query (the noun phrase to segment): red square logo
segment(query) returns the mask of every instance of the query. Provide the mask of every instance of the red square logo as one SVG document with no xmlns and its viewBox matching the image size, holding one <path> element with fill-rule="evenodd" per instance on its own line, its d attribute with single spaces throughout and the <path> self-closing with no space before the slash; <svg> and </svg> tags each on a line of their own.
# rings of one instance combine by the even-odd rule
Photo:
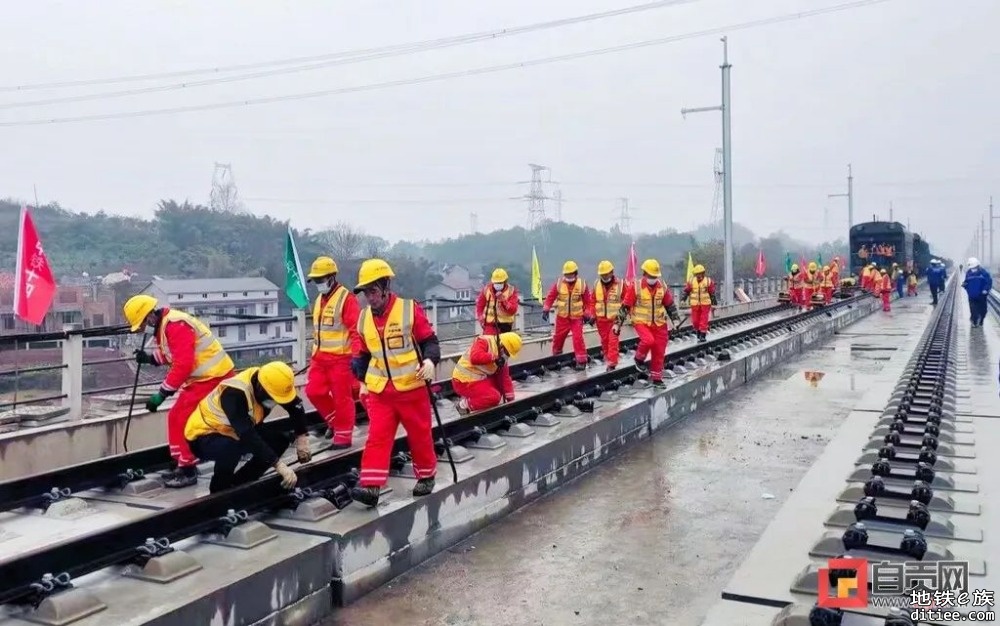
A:
<svg viewBox="0 0 1000 626">
<path fill-rule="evenodd" d="M 818 605 L 822 607 L 837 608 L 863 608 L 868 606 L 868 559 L 856 558 L 839 558 L 828 560 L 827 567 L 818 569 Z M 829 574 L 831 570 L 855 570 L 857 574 L 853 577 L 840 576 L 834 588 L 831 583 Z"/>
</svg>

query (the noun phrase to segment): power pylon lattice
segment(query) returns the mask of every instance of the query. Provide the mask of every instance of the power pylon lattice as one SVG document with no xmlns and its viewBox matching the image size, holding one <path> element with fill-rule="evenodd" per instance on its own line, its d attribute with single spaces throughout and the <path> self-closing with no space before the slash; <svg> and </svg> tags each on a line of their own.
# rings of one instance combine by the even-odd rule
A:
<svg viewBox="0 0 1000 626">
<path fill-rule="evenodd" d="M 631 209 L 629 205 L 629 200 L 627 197 L 619 198 L 619 213 L 617 223 L 618 229 L 621 234 L 631 237 L 633 233 L 632 228 L 632 222 Z"/>
<path fill-rule="evenodd" d="M 231 164 L 215 163 L 212 180 L 212 187 L 210 195 L 210 208 L 217 211 L 230 212 L 238 212 L 242 210 L 242 204 L 238 195 L 238 191 L 234 177 Z"/>
<path fill-rule="evenodd" d="M 545 194 L 544 184 L 558 184 L 551 179 L 551 170 L 547 166 L 535 164 L 528 164 L 532 171 L 531 181 L 520 181 L 530 183 L 528 194 L 520 197 L 528 202 L 528 230 L 542 242 L 547 241 L 547 219 L 545 201 L 555 199 Z M 548 173 L 547 179 L 543 180 L 542 175 L 543 171 Z"/>
<path fill-rule="evenodd" d="M 713 169 L 715 184 L 710 219 L 710 223 L 714 224 L 720 220 L 719 211 L 722 195 L 722 187 L 724 175 L 723 162 L 723 152 L 721 148 L 715 149 L 715 157 Z"/>
<path fill-rule="evenodd" d="M 477 212 L 470 213 L 471 227 L 471 234 L 475 234 L 479 233 L 479 217 Z"/>
</svg>

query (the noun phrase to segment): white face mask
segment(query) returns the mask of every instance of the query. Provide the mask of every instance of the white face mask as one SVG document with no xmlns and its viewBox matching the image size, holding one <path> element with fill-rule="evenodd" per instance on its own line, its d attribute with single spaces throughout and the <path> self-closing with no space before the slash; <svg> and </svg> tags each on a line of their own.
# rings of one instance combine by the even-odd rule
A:
<svg viewBox="0 0 1000 626">
<path fill-rule="evenodd" d="M 574 283 L 576 280 L 576 276 L 569 277 L 565 277 L 564 275 L 564 280 L 568 283 Z"/>
<path fill-rule="evenodd" d="M 270 399 L 262 401 L 262 405 L 266 410 L 270 410 L 274 408 L 276 406 L 276 402 L 272 399 Z"/>
<path fill-rule="evenodd" d="M 331 290 L 333 286 L 329 283 L 325 282 L 316 285 L 318 292 L 323 295 L 328 294 Z"/>
<path fill-rule="evenodd" d="M 504 287 L 504 283 L 497 283 L 495 282 L 492 284 L 495 291 L 502 291 L 503 287 Z"/>
</svg>

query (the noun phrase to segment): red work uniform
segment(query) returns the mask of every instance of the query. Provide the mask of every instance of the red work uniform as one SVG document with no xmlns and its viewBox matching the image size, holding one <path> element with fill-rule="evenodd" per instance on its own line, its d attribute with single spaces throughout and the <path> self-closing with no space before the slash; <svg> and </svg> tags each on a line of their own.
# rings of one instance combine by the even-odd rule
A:
<svg viewBox="0 0 1000 626">
<path fill-rule="evenodd" d="M 918 292 L 917 291 L 918 278 L 915 270 L 910 270 L 910 271 L 907 277 L 907 296 L 916 296 Z"/>
<path fill-rule="evenodd" d="M 822 274 L 821 286 L 824 302 L 824 303 L 828 305 L 832 302 L 834 272 L 832 269 Z"/>
<path fill-rule="evenodd" d="M 715 285 L 711 278 L 705 277 L 700 278 L 694 277 L 691 281 L 687 282 L 684 289 L 684 294 L 688 299 L 690 307 L 691 324 L 697 333 L 704 334 L 708 332 L 709 322 L 715 291 Z"/>
<path fill-rule="evenodd" d="M 623 304 L 630 309 L 633 326 L 639 338 L 639 344 L 636 351 L 636 362 L 643 362 L 648 354 L 650 358 L 649 368 L 651 381 L 662 381 L 664 364 L 669 336 L 667 323 L 668 309 L 674 310 L 674 301 L 671 291 L 659 279 L 651 286 L 645 283 L 643 278 L 627 286 L 623 298 Z"/>
<path fill-rule="evenodd" d="M 803 272 L 801 271 L 790 273 L 788 277 L 789 293 L 790 304 L 803 305 Z"/>
<path fill-rule="evenodd" d="M 831 280 L 833 289 L 836 290 L 840 288 L 840 276 L 839 265 L 836 261 L 831 264 Z M 831 300 L 832 298 L 832 292 L 831 294 Z"/>
<path fill-rule="evenodd" d="M 508 332 L 512 331 L 518 308 L 519 296 L 517 289 L 507 283 L 499 293 L 495 290 L 492 284 L 488 284 L 480 291 L 476 304 L 476 317 L 480 322 L 483 328 L 483 334 L 497 335 L 502 332 Z"/>
<path fill-rule="evenodd" d="M 887 274 L 881 274 L 877 280 L 878 282 L 878 290 L 880 293 L 883 307 L 883 311 L 888 312 L 891 310 L 890 302 L 891 294 L 893 290 L 892 278 Z"/>
<path fill-rule="evenodd" d="M 376 316 L 369 305 L 361 312 L 357 329 L 361 339 L 359 366 L 354 372 L 365 384 L 368 391 L 366 405 L 369 419 L 368 435 L 361 461 L 360 487 L 383 487 L 388 479 L 390 458 L 398 426 L 402 424 L 406 432 L 416 479 L 435 477 L 437 460 L 432 437 L 432 409 L 426 383 L 417 376 L 422 357 L 436 363 L 440 362 L 440 348 L 437 337 L 423 309 L 413 300 L 390 294 L 383 312 Z"/>
<path fill-rule="evenodd" d="M 333 445 L 351 445 L 356 416 L 355 395 L 360 385 L 351 372 L 351 356 L 360 352 L 361 340 L 357 330 L 360 308 L 356 295 L 339 283 L 331 293 L 317 297 L 313 309 L 313 333 L 314 345 L 309 367 L 305 394 L 333 434 Z"/>
<path fill-rule="evenodd" d="M 594 291 L 594 307 L 597 327 L 606 366 L 612 368 L 617 366 L 619 358 L 619 336 L 612 332 L 622 303 L 623 287 L 621 282 L 615 276 L 609 283 L 605 284 L 599 279 L 595 282 Z"/>
<path fill-rule="evenodd" d="M 190 448 L 184 432 L 188 418 L 197 408 L 199 403 L 222 381 L 234 375 L 235 365 L 222 346 L 204 323 L 185 313 L 164 307 L 156 333 L 156 348 L 152 356 L 159 365 L 169 365 L 170 369 L 160 387 L 165 391 L 178 392 L 176 398 L 167 415 L 168 430 L 167 437 L 170 454 L 179 467 L 193 467 L 198 461 Z"/>
<path fill-rule="evenodd" d="M 495 363 L 499 357 L 498 339 L 497 335 L 484 335 L 475 339 L 471 345 L 455 365 L 452 376 L 452 387 L 457 394 L 466 400 L 471 411 L 485 410 L 499 405 L 502 400 L 514 401 L 514 388 L 508 365 L 499 366 Z"/>
<path fill-rule="evenodd" d="M 543 310 L 547 312 L 556 306 L 556 318 L 552 348 L 552 355 L 561 354 L 567 337 L 572 333 L 572 343 L 577 364 L 586 365 L 588 358 L 583 332 L 583 318 L 593 310 L 593 295 L 585 281 L 578 278 L 572 283 L 567 282 L 564 278 L 560 278 L 551 288 L 544 302 Z"/>
<path fill-rule="evenodd" d="M 802 294 L 802 304 L 808 307 L 812 302 L 812 298 L 816 290 L 818 282 L 818 272 L 814 272 L 807 270 L 803 279 Z"/>
</svg>

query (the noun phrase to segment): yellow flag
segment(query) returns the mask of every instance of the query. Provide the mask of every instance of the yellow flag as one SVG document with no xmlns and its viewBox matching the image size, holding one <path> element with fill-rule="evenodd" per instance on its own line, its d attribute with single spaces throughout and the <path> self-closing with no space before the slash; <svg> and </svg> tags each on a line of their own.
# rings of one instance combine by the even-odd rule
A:
<svg viewBox="0 0 1000 626">
<path fill-rule="evenodd" d="M 694 264 L 691 252 L 689 252 L 687 262 L 686 277 L 686 281 L 689 282 L 693 279 L 694 275 Z"/>
<path fill-rule="evenodd" d="M 539 303 L 543 303 L 543 289 L 539 263 L 534 246 L 532 252 L 532 268 L 531 289 L 532 297 L 538 300 Z"/>
</svg>

